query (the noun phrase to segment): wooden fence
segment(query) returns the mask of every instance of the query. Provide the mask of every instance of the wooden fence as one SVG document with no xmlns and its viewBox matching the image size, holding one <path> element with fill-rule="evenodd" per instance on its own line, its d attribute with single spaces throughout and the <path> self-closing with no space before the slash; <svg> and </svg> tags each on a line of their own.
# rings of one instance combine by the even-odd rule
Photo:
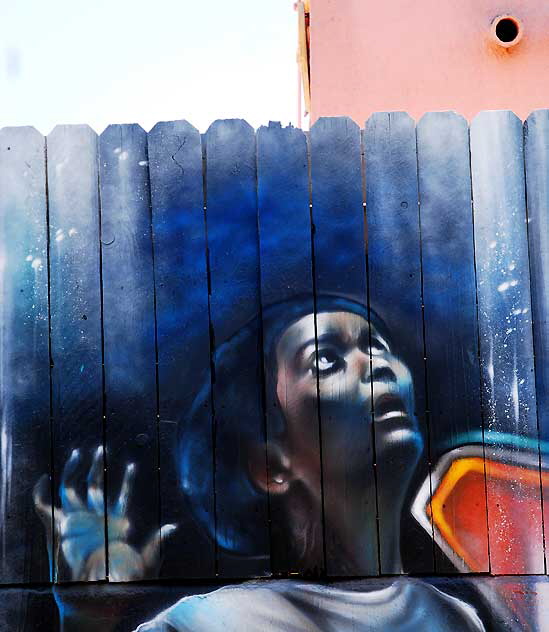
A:
<svg viewBox="0 0 549 632">
<path fill-rule="evenodd" d="M 244 120 L 216 121 L 203 136 L 186 121 L 159 123 L 148 134 L 136 125 L 110 125 L 99 137 L 87 126 L 58 126 L 45 138 L 31 127 L 0 130 L 0 389 L 0 581 L 5 584 L 64 582 L 291 576 L 330 578 L 420 574 L 545 575 L 549 464 L 549 111 L 534 112 L 524 124 L 511 112 L 482 112 L 470 124 L 454 113 L 429 113 L 416 124 L 404 113 L 375 113 L 362 129 L 348 118 L 320 119 L 308 134 L 272 123 L 255 132 Z"/>
</svg>

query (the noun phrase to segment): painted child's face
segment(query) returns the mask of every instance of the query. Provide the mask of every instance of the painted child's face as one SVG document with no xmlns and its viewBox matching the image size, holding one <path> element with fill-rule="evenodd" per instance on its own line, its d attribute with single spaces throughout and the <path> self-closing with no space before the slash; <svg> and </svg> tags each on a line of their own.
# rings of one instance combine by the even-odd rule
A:
<svg viewBox="0 0 549 632">
<path fill-rule="evenodd" d="M 287 424 L 283 440 L 285 461 L 282 465 L 319 506 L 321 501 L 318 480 L 318 463 L 317 444 L 311 439 L 318 430 L 319 410 L 322 426 L 322 472 L 330 484 L 330 502 L 324 502 L 324 518 L 341 531 L 337 536 L 339 543 L 354 543 L 348 551 L 363 551 L 366 557 L 376 537 L 365 526 L 373 524 L 365 515 L 365 490 L 375 484 L 372 472 L 374 435 L 377 462 L 402 464 L 399 474 L 385 484 L 393 487 L 382 492 L 392 499 L 390 511 L 394 512 L 395 524 L 399 523 L 408 481 L 412 475 L 422 444 L 414 413 L 412 380 L 409 369 L 395 354 L 389 342 L 363 317 L 352 312 L 332 311 L 316 314 L 317 344 L 315 344 L 315 319 L 313 314 L 306 315 L 288 327 L 281 337 L 277 347 L 277 395 Z M 288 502 L 296 516 L 290 518 L 295 522 L 306 522 L 306 517 L 297 518 L 296 502 Z M 351 562 L 357 562 L 354 552 Z"/>
<path fill-rule="evenodd" d="M 345 412 L 340 422 L 349 424 L 348 413 L 349 407 L 361 412 L 360 418 L 363 422 L 373 411 L 373 420 L 381 432 L 414 430 L 411 374 L 405 364 L 397 358 L 388 341 L 360 315 L 342 311 L 318 313 L 316 321 L 318 344 L 318 352 L 315 343 L 315 323 L 313 314 L 306 315 L 291 325 L 282 335 L 277 348 L 277 395 L 284 409 L 286 419 L 298 423 L 298 418 L 310 409 L 310 401 L 317 398 L 317 383 L 320 406 L 329 406 L 329 410 L 337 414 L 338 403 Z"/>
</svg>

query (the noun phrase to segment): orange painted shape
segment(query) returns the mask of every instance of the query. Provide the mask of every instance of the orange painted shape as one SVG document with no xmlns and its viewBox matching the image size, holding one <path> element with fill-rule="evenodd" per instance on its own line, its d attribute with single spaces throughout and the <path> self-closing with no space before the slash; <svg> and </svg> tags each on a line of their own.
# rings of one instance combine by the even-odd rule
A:
<svg viewBox="0 0 549 632">
<path fill-rule="evenodd" d="M 487 567 L 486 533 L 487 523 L 484 511 L 479 511 L 479 507 L 484 507 L 485 493 L 488 498 L 488 523 L 491 570 L 493 574 L 543 573 L 543 537 L 540 512 L 540 473 L 538 469 L 504 463 L 477 457 L 466 457 L 454 461 L 444 475 L 431 499 L 431 510 L 426 506 L 426 511 L 441 535 L 454 553 L 463 560 L 471 571 L 481 571 Z M 549 473 L 543 472 L 541 478 L 544 489 L 549 495 Z M 486 463 L 486 492 L 484 482 L 484 463 Z"/>
<path fill-rule="evenodd" d="M 487 531 L 487 523 L 485 497 L 486 499 L 483 459 L 477 457 L 458 459 L 452 463 L 432 497 L 431 504 L 433 520 L 441 535 L 451 548 L 467 565 L 473 571 L 481 571 L 488 568 Z"/>
</svg>

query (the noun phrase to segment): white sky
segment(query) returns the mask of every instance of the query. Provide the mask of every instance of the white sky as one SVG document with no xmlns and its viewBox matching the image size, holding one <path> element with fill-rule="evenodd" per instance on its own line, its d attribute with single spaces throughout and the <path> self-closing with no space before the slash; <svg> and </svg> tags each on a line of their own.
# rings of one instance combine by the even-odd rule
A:
<svg viewBox="0 0 549 632">
<path fill-rule="evenodd" d="M 244 118 L 255 127 L 273 120 L 296 123 L 297 96 L 296 41 L 296 18 L 292 0 L 109 0 L 0 0 L 0 126 L 31 124 L 46 135 L 58 123 L 88 123 L 99 133 L 110 123 L 140 123 L 147 131 L 158 121 L 184 118 L 203 131 L 217 118 Z"/>
</svg>

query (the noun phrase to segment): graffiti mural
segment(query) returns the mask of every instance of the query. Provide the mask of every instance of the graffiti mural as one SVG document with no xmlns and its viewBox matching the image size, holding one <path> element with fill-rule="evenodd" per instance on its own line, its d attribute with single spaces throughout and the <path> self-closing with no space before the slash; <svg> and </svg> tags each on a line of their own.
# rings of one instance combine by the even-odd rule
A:
<svg viewBox="0 0 549 632">
<path fill-rule="evenodd" d="M 510 112 L 482 113 L 470 124 L 454 113 L 429 113 L 416 124 L 404 113 L 375 113 L 362 129 L 347 118 L 320 119 L 308 133 L 271 123 L 256 132 L 241 120 L 216 121 L 203 136 L 186 121 L 159 123 L 147 134 L 136 125 L 112 125 L 99 136 L 85 126 L 59 126 L 46 139 L 29 127 L 0 130 L 1 357 L 0 502 L 0 630 L 122 631 L 549 630 L 549 595 L 545 551 L 549 440 L 546 418 L 546 345 L 549 212 L 549 111 L 538 111 L 523 124 Z"/>
</svg>

